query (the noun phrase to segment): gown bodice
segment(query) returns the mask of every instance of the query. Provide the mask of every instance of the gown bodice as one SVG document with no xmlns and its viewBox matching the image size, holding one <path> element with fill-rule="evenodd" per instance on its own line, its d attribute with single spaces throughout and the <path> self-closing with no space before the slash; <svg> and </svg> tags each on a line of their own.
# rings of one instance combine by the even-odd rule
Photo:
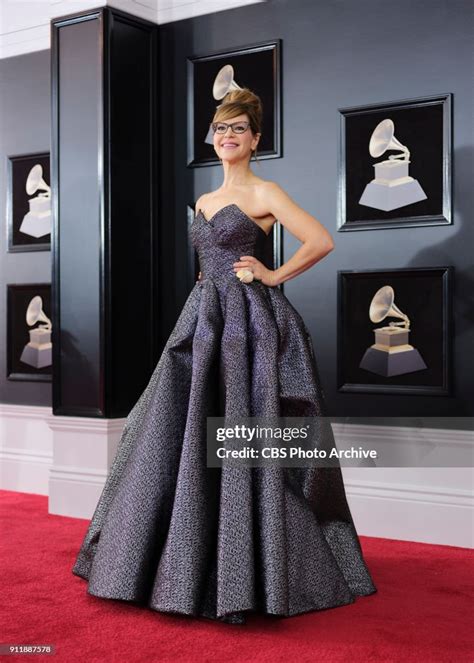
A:
<svg viewBox="0 0 474 663">
<path fill-rule="evenodd" d="M 215 281 L 229 281 L 237 278 L 233 269 L 233 263 L 239 260 L 240 256 L 247 255 L 255 256 L 258 260 L 263 260 L 264 247 L 267 235 L 263 229 L 236 205 L 232 203 L 218 210 L 208 221 L 202 211 L 198 212 L 191 227 L 190 235 L 192 243 L 198 254 L 201 272 L 201 281 L 209 278 Z"/>
</svg>

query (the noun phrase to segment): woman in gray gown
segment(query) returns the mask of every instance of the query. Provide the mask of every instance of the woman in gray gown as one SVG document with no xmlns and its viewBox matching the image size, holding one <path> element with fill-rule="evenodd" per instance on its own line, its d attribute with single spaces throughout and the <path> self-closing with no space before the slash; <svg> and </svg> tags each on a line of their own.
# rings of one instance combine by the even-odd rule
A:
<svg viewBox="0 0 474 663">
<path fill-rule="evenodd" d="M 209 416 L 242 417 L 326 417 L 325 404 L 311 338 L 302 318 L 278 286 L 309 268 L 334 249 L 332 239 L 321 223 L 297 205 L 277 184 L 257 178 L 248 164 L 261 136 L 262 106 L 259 98 L 247 88 L 228 92 L 213 118 L 214 148 L 222 163 L 225 178 L 220 188 L 199 198 L 190 238 L 199 255 L 201 276 L 191 291 L 148 384 L 128 416 L 111 470 L 73 567 L 74 574 L 88 580 L 88 592 L 93 596 L 136 602 L 154 610 L 208 618 L 238 624 L 246 623 L 246 612 L 285 617 L 346 604 L 376 591 L 363 556 L 346 498 L 340 467 L 306 467 L 295 470 L 283 467 L 209 467 L 206 460 L 206 423 Z M 276 219 L 303 244 L 283 266 L 273 270 L 264 264 L 264 247 Z"/>
</svg>

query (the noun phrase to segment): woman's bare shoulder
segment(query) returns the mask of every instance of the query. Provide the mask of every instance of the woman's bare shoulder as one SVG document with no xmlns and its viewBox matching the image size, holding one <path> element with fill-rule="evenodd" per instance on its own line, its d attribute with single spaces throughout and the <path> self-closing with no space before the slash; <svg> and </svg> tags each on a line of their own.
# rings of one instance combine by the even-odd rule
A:
<svg viewBox="0 0 474 663">
<path fill-rule="evenodd" d="M 267 201 L 273 197 L 278 194 L 284 194 L 286 193 L 281 186 L 277 183 L 273 181 L 269 180 L 262 180 L 257 187 L 258 194 L 262 202 Z"/>
<path fill-rule="evenodd" d="M 202 210 L 206 203 L 206 201 L 209 195 L 208 193 L 203 193 L 197 200 L 195 204 L 195 214 Z"/>
</svg>

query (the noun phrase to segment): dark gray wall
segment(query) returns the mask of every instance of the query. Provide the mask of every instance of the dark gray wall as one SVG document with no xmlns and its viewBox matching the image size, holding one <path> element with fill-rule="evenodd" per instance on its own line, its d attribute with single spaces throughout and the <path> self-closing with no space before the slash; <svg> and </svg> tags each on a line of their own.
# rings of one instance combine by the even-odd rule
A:
<svg viewBox="0 0 474 663">
<path fill-rule="evenodd" d="M 167 337 L 188 294 L 183 266 L 187 250 L 186 205 L 221 184 L 222 174 L 220 166 L 192 169 L 186 168 L 186 57 L 278 37 L 283 40 L 283 117 L 284 157 L 252 166 L 257 175 L 277 182 L 304 208 L 326 225 L 336 242 L 336 250 L 312 269 L 285 283 L 285 294 L 301 313 L 311 331 L 331 415 L 395 416 L 472 415 L 473 365 L 472 261 L 469 249 L 473 242 L 472 54 L 472 2 L 465 0 L 400 0 L 392 4 L 375 0 L 277 0 L 160 26 L 162 168 L 160 177 L 163 234 L 168 281 L 163 337 Z M 452 398 L 411 396 L 340 394 L 336 392 L 336 270 L 451 264 L 456 268 L 454 368 L 455 394 Z M 336 233 L 337 146 L 339 125 L 338 107 L 429 95 L 441 92 L 453 92 L 454 226 Z M 40 52 L 0 61 L 1 108 L 3 116 L 0 138 L 0 181 L 5 182 L 5 154 L 47 149 L 49 145 L 49 52 Z M 50 253 L 5 254 L 5 234 L 2 229 L 0 241 L 1 260 L 0 285 L 0 402 L 50 404 L 50 384 L 13 383 L 5 381 L 5 282 L 50 281 Z M 288 260 L 300 243 L 285 231 L 284 256 Z M 4 227 L 5 193 L 1 186 L 0 199 Z"/>
<path fill-rule="evenodd" d="M 17 155 L 50 150 L 50 51 L 46 50 L 0 60 L 0 264 L 0 403 L 18 403 L 36 405 L 52 405 L 52 382 L 11 381 L 6 379 L 6 284 L 51 283 L 51 255 L 49 251 L 7 253 L 6 220 L 7 155 Z"/>
<path fill-rule="evenodd" d="M 186 169 L 186 57 L 280 37 L 283 41 L 283 119 L 284 157 L 252 165 L 255 174 L 277 182 L 304 208 L 322 222 L 333 236 L 337 247 L 325 260 L 285 284 L 285 293 L 304 318 L 311 332 L 331 415 L 402 416 L 471 415 L 473 386 L 472 271 L 473 220 L 472 85 L 472 3 L 468 0 L 397 0 L 396 4 L 374 0 L 275 0 L 259 5 L 255 5 L 161 26 L 161 62 L 166 76 L 161 93 L 168 107 L 174 109 L 173 127 L 163 151 L 169 182 L 162 195 L 167 210 L 164 221 L 175 228 L 175 256 L 178 265 L 186 251 L 186 204 L 205 192 L 216 189 L 222 182 L 222 166 Z M 455 326 L 454 359 L 455 395 L 451 397 L 402 396 L 338 393 L 336 389 L 336 283 L 338 270 L 441 265 L 455 265 Z M 453 92 L 454 222 L 453 226 L 337 233 L 336 197 L 339 117 L 337 108 L 441 93 Z M 176 308 L 183 304 L 187 292 L 182 272 L 177 270 Z M 284 257 L 285 261 L 298 249 L 299 241 L 285 231 Z"/>
</svg>

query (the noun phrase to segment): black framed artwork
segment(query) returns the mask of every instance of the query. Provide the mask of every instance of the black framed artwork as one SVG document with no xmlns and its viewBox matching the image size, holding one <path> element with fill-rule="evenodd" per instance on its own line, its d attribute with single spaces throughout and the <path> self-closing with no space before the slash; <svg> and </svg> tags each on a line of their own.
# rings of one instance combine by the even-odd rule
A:
<svg viewBox="0 0 474 663">
<path fill-rule="evenodd" d="M 51 284 L 7 284 L 7 379 L 12 380 L 41 381 L 52 381 L 52 335 L 51 312 Z"/>
<path fill-rule="evenodd" d="M 282 157 L 281 96 L 281 40 L 278 39 L 232 49 L 187 58 L 187 88 L 188 138 L 187 165 L 191 167 L 201 167 L 220 163 L 214 149 L 211 123 L 217 107 L 227 92 L 238 87 L 248 87 L 260 97 L 263 105 L 262 133 L 257 150 L 257 158 L 261 160 Z"/>
<path fill-rule="evenodd" d="M 7 225 L 7 252 L 40 251 L 51 250 L 52 213 L 50 179 L 50 156 L 48 152 L 40 152 L 23 155 L 8 156 L 6 209 Z"/>
<path fill-rule="evenodd" d="M 338 390 L 342 392 L 360 392 L 394 394 L 447 395 L 451 394 L 451 294 L 454 269 L 451 265 L 441 267 L 389 269 L 361 271 L 351 270 L 339 270 L 338 278 Z"/>
<path fill-rule="evenodd" d="M 433 96 L 340 109 L 340 137 L 338 187 L 338 231 L 346 231 L 452 224 L 451 166 L 452 124 L 451 115 L 452 93 Z"/>
<path fill-rule="evenodd" d="M 278 269 L 283 263 L 283 226 L 276 220 L 266 238 L 265 233 L 261 233 L 262 251 L 262 263 L 269 269 Z M 188 253 L 187 257 L 188 267 L 188 280 L 189 290 L 193 287 L 198 279 L 200 268 L 198 254 L 191 240 L 191 230 L 192 226 L 195 221 L 195 205 L 187 205 L 187 212 L 188 240 Z M 277 287 L 283 292 L 284 282 L 275 287 Z"/>
</svg>

